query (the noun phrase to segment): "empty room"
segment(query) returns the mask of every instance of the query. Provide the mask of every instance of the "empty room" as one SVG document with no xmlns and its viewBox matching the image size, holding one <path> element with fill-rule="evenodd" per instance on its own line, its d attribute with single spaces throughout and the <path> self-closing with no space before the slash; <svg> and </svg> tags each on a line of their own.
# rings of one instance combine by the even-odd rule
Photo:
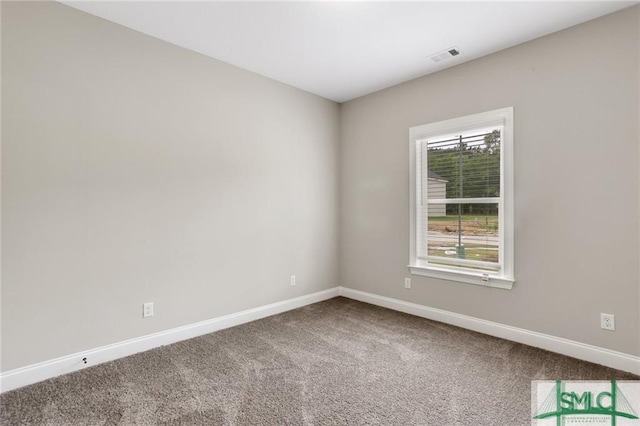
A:
<svg viewBox="0 0 640 426">
<path fill-rule="evenodd" d="M 640 6 L 637 1 L 471 2 L 1 1 L 1 165 L 0 424 L 13 425 L 591 425 L 640 425 Z"/>
</svg>

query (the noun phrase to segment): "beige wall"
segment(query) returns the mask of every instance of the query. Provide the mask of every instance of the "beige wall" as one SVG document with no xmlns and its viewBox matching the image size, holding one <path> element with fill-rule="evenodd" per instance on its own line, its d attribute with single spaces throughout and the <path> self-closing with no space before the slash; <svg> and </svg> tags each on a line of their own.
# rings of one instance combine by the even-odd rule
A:
<svg viewBox="0 0 640 426">
<path fill-rule="evenodd" d="M 115 342 L 337 286 L 338 104 L 141 34 L 56 3 L 2 3 L 2 371 Z M 155 302 L 155 317 L 142 320 L 142 302 Z M 297 274 L 297 286 L 290 287 L 289 275 Z"/>
<path fill-rule="evenodd" d="M 635 7 L 498 53 L 346 103 L 342 106 L 341 139 L 341 253 L 340 282 L 345 286 L 640 356 L 638 211 L 639 133 L 639 7 Z M 408 131 L 409 127 L 509 106 L 514 106 L 515 128 L 515 226 L 516 286 L 509 291 L 414 276 L 412 290 L 404 290 L 403 277 L 409 277 L 409 152 Z M 616 314 L 616 332 L 600 330 L 599 312 Z"/>
</svg>

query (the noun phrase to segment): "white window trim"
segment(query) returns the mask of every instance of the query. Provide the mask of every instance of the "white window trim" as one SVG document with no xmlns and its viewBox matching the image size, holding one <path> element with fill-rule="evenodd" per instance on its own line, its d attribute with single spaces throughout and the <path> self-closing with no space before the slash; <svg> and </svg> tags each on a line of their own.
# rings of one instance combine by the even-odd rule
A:
<svg viewBox="0 0 640 426">
<path fill-rule="evenodd" d="M 514 263 L 514 194 L 513 127 L 513 107 L 499 109 L 410 128 L 410 262 L 409 267 L 411 274 L 424 276 L 465 283 L 505 289 L 511 289 L 515 282 Z M 416 178 L 416 145 L 417 141 L 433 136 L 457 132 L 495 125 L 503 126 L 503 133 L 501 137 L 501 199 L 500 208 L 501 214 L 499 220 L 501 260 L 502 267 L 499 272 L 466 270 L 461 268 L 430 264 L 423 260 L 417 259 L 416 252 L 417 225 L 416 220 L 416 191 L 417 187 Z"/>
</svg>

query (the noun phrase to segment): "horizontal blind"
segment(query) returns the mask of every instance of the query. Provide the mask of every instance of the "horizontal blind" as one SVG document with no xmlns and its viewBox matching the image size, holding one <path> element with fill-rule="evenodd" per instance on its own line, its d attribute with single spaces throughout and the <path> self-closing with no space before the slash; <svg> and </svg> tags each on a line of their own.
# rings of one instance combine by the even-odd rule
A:
<svg viewBox="0 0 640 426">
<path fill-rule="evenodd" d="M 500 174 L 501 166 L 501 127 L 492 127 L 451 135 L 446 135 L 419 140 L 416 146 L 418 207 L 416 220 L 420 221 L 417 250 L 417 257 L 432 263 L 492 271 L 500 270 L 499 224 L 501 184 Z"/>
</svg>

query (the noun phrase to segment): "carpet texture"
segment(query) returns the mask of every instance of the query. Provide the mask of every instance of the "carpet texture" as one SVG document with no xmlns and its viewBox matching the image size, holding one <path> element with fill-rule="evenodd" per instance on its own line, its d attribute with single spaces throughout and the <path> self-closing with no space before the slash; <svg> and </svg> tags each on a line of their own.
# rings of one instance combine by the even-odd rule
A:
<svg viewBox="0 0 640 426">
<path fill-rule="evenodd" d="M 0 395 L 0 422 L 4 425 L 300 425 L 530 425 L 530 380 L 638 380 L 636 376 L 523 345 L 344 298 L 336 298 L 282 314 L 135 355 L 19 389 Z"/>
</svg>

